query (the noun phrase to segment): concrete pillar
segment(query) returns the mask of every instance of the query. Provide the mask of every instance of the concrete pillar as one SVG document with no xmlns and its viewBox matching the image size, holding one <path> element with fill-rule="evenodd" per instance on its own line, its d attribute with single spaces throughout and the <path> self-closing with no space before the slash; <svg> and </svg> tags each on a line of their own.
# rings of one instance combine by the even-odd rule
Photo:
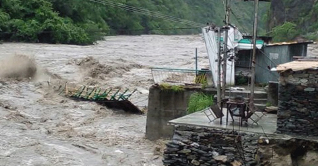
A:
<svg viewBox="0 0 318 166">
<path fill-rule="evenodd" d="M 201 88 L 196 88 L 186 89 L 183 91 L 178 91 L 178 92 L 171 90 L 166 90 L 168 89 L 162 90 L 159 85 L 154 85 L 150 87 L 149 93 L 148 110 L 147 116 L 146 133 L 146 138 L 150 140 L 156 140 L 162 138 L 171 138 L 173 134 L 174 128 L 175 127 L 167 125 L 169 121 L 186 115 L 186 112 L 190 96 L 193 93 L 201 90 Z"/>
</svg>

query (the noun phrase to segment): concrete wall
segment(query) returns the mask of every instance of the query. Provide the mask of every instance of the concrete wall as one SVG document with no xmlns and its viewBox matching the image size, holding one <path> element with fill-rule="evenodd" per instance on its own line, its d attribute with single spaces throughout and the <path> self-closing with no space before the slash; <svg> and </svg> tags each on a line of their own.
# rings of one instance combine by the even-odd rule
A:
<svg viewBox="0 0 318 166">
<path fill-rule="evenodd" d="M 176 92 L 172 90 L 163 90 L 157 85 L 153 85 L 149 91 L 149 97 L 147 118 L 146 131 L 146 138 L 150 140 L 156 140 L 162 138 L 170 138 L 173 134 L 174 127 L 167 125 L 168 121 L 184 116 L 186 112 L 189 100 L 191 94 L 198 91 L 201 91 L 201 87 L 199 88 L 187 88 L 183 91 Z"/>
</svg>

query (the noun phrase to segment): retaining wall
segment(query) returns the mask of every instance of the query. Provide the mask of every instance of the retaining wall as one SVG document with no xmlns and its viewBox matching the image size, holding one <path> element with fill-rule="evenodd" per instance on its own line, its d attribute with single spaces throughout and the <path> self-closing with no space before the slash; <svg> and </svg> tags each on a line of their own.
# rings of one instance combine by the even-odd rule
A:
<svg viewBox="0 0 318 166">
<path fill-rule="evenodd" d="M 289 134 L 293 135 L 314 136 L 318 136 L 318 70 L 307 70 L 305 71 L 291 72 L 286 72 L 282 73 L 280 78 L 279 97 L 279 107 L 277 115 L 278 116 L 277 123 L 277 133 Z"/>
<path fill-rule="evenodd" d="M 238 133 L 238 132 L 229 130 L 211 129 L 197 127 L 183 126 L 177 127 L 171 142 L 167 143 L 167 147 L 164 154 L 164 158 L 163 163 L 167 166 L 194 166 L 225 165 L 252 165 L 256 164 L 255 155 L 257 152 L 258 144 L 258 140 L 261 135 L 256 134 Z"/>
<path fill-rule="evenodd" d="M 309 139 L 299 138 L 278 134 L 270 135 L 250 133 L 246 133 L 229 130 L 224 130 L 209 128 L 205 128 L 190 126 L 177 126 L 173 138 L 167 145 L 164 155 L 163 162 L 165 166 L 239 166 L 243 165 L 246 166 L 260 166 L 264 165 L 269 166 L 291 166 L 296 165 L 303 166 L 318 165 L 318 143 L 317 139 Z"/>
</svg>

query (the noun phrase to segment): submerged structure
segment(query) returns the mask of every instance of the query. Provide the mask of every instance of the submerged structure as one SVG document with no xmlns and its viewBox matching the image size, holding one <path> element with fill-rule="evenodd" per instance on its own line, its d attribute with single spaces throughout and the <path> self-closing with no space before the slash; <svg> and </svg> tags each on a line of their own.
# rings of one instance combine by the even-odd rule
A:
<svg viewBox="0 0 318 166">
<path fill-rule="evenodd" d="M 57 86 L 55 90 L 59 92 L 59 94 L 77 101 L 86 101 L 95 102 L 101 105 L 105 106 L 109 108 L 120 109 L 124 110 L 124 111 L 136 114 L 142 114 L 143 112 L 136 106 L 129 101 L 129 99 L 136 91 L 137 90 L 129 91 L 129 89 L 123 89 L 109 88 L 103 89 L 99 87 L 86 86 L 84 85 L 80 86 L 72 84 L 70 84 L 64 83 L 66 84 Z"/>
</svg>

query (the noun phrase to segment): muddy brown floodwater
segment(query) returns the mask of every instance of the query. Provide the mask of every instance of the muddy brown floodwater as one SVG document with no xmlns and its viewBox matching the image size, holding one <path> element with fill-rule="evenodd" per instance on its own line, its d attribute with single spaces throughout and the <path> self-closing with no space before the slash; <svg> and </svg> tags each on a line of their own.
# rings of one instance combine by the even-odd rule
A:
<svg viewBox="0 0 318 166">
<path fill-rule="evenodd" d="M 147 106 L 148 89 L 153 83 L 150 67 L 165 67 L 194 69 L 194 56 L 195 48 L 199 49 L 199 68 L 206 68 L 209 64 L 201 35 L 187 36 L 146 36 L 126 36 L 106 37 L 106 41 L 101 41 L 94 45 L 86 46 L 40 44 L 6 43 L 0 45 L 0 59 L 3 65 L 0 66 L 0 76 L 5 77 L 10 70 L 19 73 L 22 65 L 36 64 L 36 73 L 32 79 L 26 78 L 15 80 L 11 78 L 0 78 L 0 166 L 30 165 L 41 166 L 71 166 L 76 165 L 91 166 L 115 166 L 119 165 L 128 166 L 162 166 L 160 151 L 163 146 L 162 141 L 152 142 L 145 139 L 146 115 L 137 115 L 127 114 L 118 110 L 111 110 L 91 102 L 76 102 L 57 94 L 47 85 L 47 81 L 53 82 L 59 80 L 76 83 L 81 85 L 86 84 L 107 87 L 126 87 L 139 90 L 132 97 L 132 102 L 141 107 Z M 31 58 L 30 64 L 20 59 L 5 61 L 13 55 L 25 55 Z M 310 45 L 309 54 L 318 54 L 317 45 Z M 29 76 L 29 74 L 20 74 L 24 76 Z"/>
<path fill-rule="evenodd" d="M 14 43 L 5 43 L 0 45 L 0 59 L 2 63 L 0 67 L 0 77 L 20 72 L 25 76 L 24 72 L 20 70 L 21 66 L 30 65 L 21 58 L 11 60 L 12 55 L 28 55 L 37 66 L 36 74 L 31 81 L 27 78 L 16 80 L 4 78 L 0 78 L 0 165 L 7 166 L 27 165 L 68 166 L 79 165 L 86 166 L 91 165 L 97 166 L 101 165 L 114 166 L 120 165 L 145 166 L 158 166 L 162 165 L 160 149 L 162 141 L 152 142 L 145 139 L 146 115 L 134 115 L 115 110 L 111 110 L 94 103 L 86 102 L 76 102 L 57 94 L 47 85 L 47 81 L 60 80 L 81 84 L 108 87 L 127 87 L 131 89 L 137 88 L 138 92 L 132 96 L 132 102 L 141 107 L 147 106 L 148 89 L 153 83 L 150 67 L 194 68 L 194 58 L 195 48 L 199 49 L 199 67 L 206 67 L 208 63 L 204 43 L 200 35 L 196 36 L 128 36 L 106 37 L 106 41 L 101 41 L 94 45 L 86 46 Z"/>
</svg>

